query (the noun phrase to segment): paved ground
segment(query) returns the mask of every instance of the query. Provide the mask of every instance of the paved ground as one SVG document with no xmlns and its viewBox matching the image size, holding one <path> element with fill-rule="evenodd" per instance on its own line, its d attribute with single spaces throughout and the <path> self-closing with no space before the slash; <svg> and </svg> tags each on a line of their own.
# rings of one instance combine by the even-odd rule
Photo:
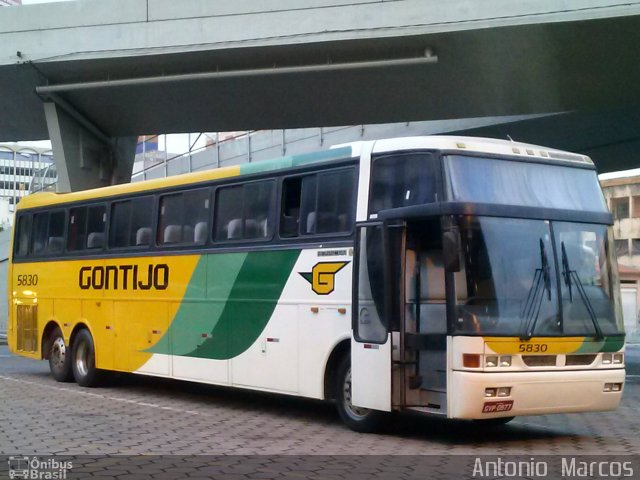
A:
<svg viewBox="0 0 640 480">
<path fill-rule="evenodd" d="M 409 416 L 396 416 L 385 433 L 364 435 L 349 431 L 340 422 L 332 405 L 321 402 L 179 382 L 128 376 L 105 388 L 85 389 L 73 384 L 58 384 L 49 376 L 47 363 L 10 356 L 5 345 L 0 347 L 0 455 L 271 455 L 449 455 L 453 454 L 482 455 L 624 455 L 640 453 L 640 376 L 629 378 L 621 407 L 615 412 L 518 418 L 505 427 L 494 429 L 478 428 L 467 422 L 454 423 Z M 630 349 L 628 359 L 640 358 L 640 349 Z M 640 373 L 634 364 L 629 370 Z"/>
</svg>

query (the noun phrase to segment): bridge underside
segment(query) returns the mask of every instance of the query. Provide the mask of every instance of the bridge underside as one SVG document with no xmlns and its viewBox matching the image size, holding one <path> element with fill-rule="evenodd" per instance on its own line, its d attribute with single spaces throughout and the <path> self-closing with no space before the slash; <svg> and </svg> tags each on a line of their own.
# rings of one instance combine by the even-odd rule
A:
<svg viewBox="0 0 640 480">
<path fill-rule="evenodd" d="M 574 21 L 530 24 L 402 36 L 245 47 L 148 55 L 106 56 L 81 60 L 37 61 L 0 66 L 0 90 L 11 89 L 14 95 L 0 95 L 0 141 L 53 138 L 55 157 L 65 163 L 67 188 L 76 189 L 127 181 L 134 153 L 133 138 L 140 134 L 287 128 L 398 122 L 562 112 L 572 111 L 571 115 L 553 116 L 510 126 L 487 127 L 471 133 L 503 136 L 504 130 L 517 139 L 593 154 L 602 171 L 636 167 L 633 151 L 640 138 L 640 62 L 636 51 L 640 41 L 640 15 Z"/>
</svg>

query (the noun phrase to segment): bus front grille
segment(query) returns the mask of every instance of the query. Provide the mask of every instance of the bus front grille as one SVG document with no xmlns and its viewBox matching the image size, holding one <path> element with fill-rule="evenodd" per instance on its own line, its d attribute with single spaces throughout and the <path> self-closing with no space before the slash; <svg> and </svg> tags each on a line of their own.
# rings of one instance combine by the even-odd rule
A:
<svg viewBox="0 0 640 480">
<path fill-rule="evenodd" d="M 37 351 L 37 305 L 17 305 L 17 351 L 33 352 Z"/>
</svg>

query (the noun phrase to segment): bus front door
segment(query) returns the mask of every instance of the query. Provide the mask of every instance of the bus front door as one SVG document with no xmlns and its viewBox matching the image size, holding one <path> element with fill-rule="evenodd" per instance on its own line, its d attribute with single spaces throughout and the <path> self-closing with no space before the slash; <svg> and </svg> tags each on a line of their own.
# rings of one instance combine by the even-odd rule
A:
<svg viewBox="0 0 640 480">
<path fill-rule="evenodd" d="M 446 398 L 447 382 L 447 324 L 445 275 L 440 220 L 435 220 L 409 225 L 405 249 L 404 288 L 404 317 L 397 342 L 395 384 L 399 386 L 394 393 L 394 403 L 401 408 L 414 408 L 438 414 L 446 414 L 447 406 Z"/>
<path fill-rule="evenodd" d="M 351 392 L 353 405 L 383 411 L 391 411 L 391 396 L 392 344 L 389 333 L 389 301 L 390 293 L 388 278 L 389 274 L 388 235 L 386 227 L 380 222 L 360 224 L 357 229 L 353 291 L 351 363 Z"/>
</svg>

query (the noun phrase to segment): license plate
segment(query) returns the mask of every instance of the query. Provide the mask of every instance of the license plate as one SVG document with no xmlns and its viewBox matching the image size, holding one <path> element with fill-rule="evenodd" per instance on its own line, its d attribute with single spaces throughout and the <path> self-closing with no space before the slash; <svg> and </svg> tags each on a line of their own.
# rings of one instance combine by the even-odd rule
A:
<svg viewBox="0 0 640 480">
<path fill-rule="evenodd" d="M 507 401 L 485 402 L 483 406 L 482 413 L 489 413 L 506 412 L 512 410 L 513 404 L 513 400 L 509 400 Z"/>
</svg>

